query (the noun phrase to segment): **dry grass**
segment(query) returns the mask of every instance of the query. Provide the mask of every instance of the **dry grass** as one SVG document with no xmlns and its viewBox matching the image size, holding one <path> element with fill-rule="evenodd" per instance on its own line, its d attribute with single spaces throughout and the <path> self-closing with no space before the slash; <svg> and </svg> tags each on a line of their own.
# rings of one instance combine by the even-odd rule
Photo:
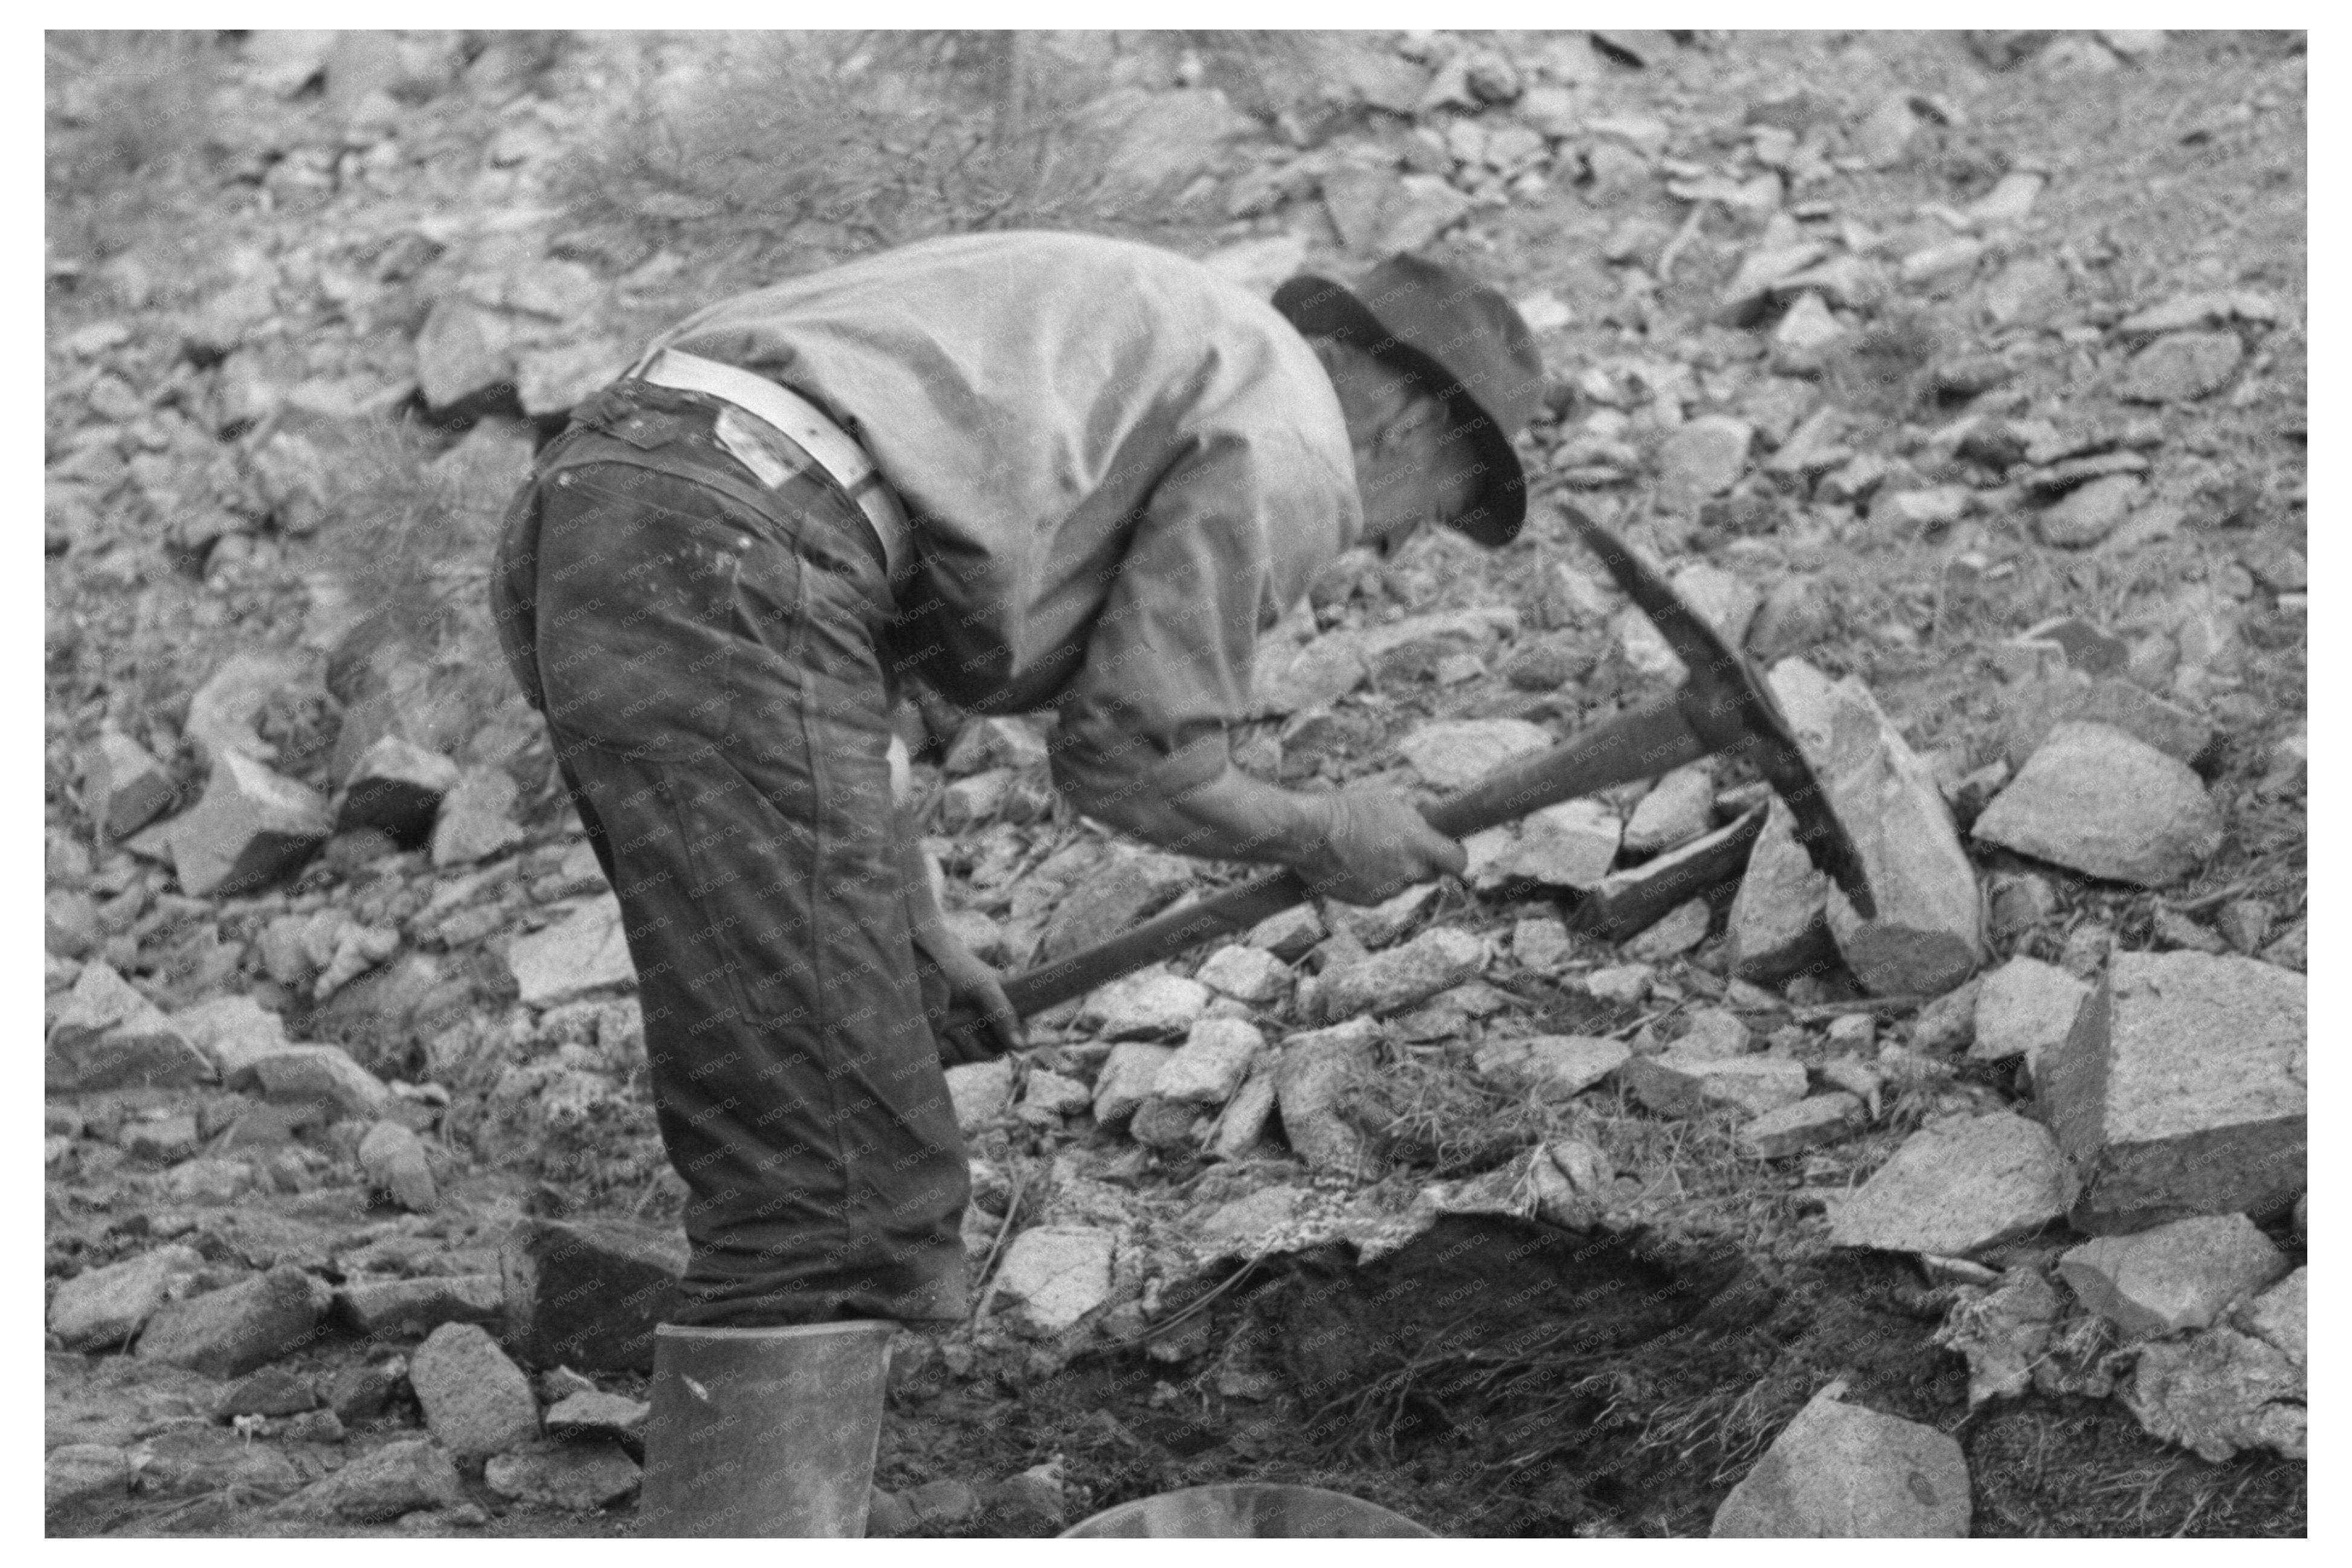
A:
<svg viewBox="0 0 2352 1568">
<path fill-rule="evenodd" d="M 116 250 L 183 205 L 188 188 L 183 177 L 216 152 L 211 95 L 222 79 L 223 45 L 203 31 L 130 31 L 113 32 L 56 31 L 45 39 L 46 185 L 48 243 L 62 254 L 102 255 Z"/>
<path fill-rule="evenodd" d="M 1381 1071 L 1356 1082 L 1342 1093 L 1340 1113 L 1367 1134 L 1390 1167 L 1408 1167 L 1429 1177 L 1450 1179 L 1495 1169 L 1527 1149 L 1570 1134 L 1579 1124 L 1579 1114 L 1571 1106 L 1499 1090 L 1478 1077 L 1461 1050 L 1409 1048 Z"/>
<path fill-rule="evenodd" d="M 1312 87 L 1296 43 L 1282 35 L 1215 33 L 1097 36 L 1109 60 L 1062 51 L 1044 35 L 952 31 L 767 34 L 731 41 L 688 91 L 641 85 L 606 133 L 577 156 L 560 186 L 571 219 L 623 255 L 647 255 L 666 245 L 684 254 L 728 258 L 715 282 L 738 285 L 943 233 L 1026 227 L 1151 232 L 1185 218 L 1168 210 L 1169 191 L 1137 189 L 1117 178 L 1125 142 L 1117 82 L 1123 73 L 1164 81 L 1171 58 L 1191 50 L 1196 66 L 1235 101 L 1269 114 Z"/>
</svg>

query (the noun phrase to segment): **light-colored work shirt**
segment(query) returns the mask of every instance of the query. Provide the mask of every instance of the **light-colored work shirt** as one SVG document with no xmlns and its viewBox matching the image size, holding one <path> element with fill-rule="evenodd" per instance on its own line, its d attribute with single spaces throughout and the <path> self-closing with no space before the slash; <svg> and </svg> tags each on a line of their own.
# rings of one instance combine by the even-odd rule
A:
<svg viewBox="0 0 2352 1568">
<path fill-rule="evenodd" d="M 822 404 L 864 447 L 908 514 L 915 563 L 896 587 L 901 619 L 885 660 L 919 672 L 949 698 L 984 714 L 1059 709 L 1055 777 L 1084 803 L 1139 788 L 1170 794 L 1215 777 L 1226 766 L 1225 727 L 1245 716 L 1255 639 L 1302 597 L 1312 575 L 1360 536 L 1363 520 L 1338 396 L 1305 340 L 1266 302 L 1201 264 L 1148 246 L 1075 234 L 1002 233 L 926 240 L 711 306 L 659 338 L 658 343 L 767 375 Z"/>
</svg>

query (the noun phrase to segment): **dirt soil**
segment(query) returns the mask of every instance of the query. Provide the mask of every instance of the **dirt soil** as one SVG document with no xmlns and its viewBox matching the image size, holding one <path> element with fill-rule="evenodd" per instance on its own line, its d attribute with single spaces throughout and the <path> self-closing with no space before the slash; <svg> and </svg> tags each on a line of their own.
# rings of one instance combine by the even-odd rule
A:
<svg viewBox="0 0 2352 1568">
<path fill-rule="evenodd" d="M 1413 127 L 1506 122 L 1506 110 L 1337 110 L 1221 34 L 1144 42 L 1143 86 L 1214 85 L 1256 120 L 1204 175 L 1159 170 L 1089 215 L 1034 204 L 1070 172 L 992 185 L 961 206 L 844 188 L 779 233 L 629 141 L 611 46 L 554 35 L 424 36 L 402 58 L 263 81 L 237 36 L 50 43 L 47 804 L 52 1009 L 83 963 L 110 962 L 165 1009 L 244 994 L 392 1082 L 428 1145 L 439 1207 L 406 1215 L 360 1173 L 356 1128 L 288 1127 L 222 1192 L 127 1151 L 134 1130 L 187 1114 L 213 1157 L 254 1102 L 221 1087 L 51 1092 L 46 1217 L 48 1286 L 177 1240 L 203 1256 L 198 1291 L 289 1263 L 331 1288 L 370 1270 L 413 1278 L 495 1274 L 499 1238 L 525 1213 L 674 1220 L 679 1207 L 621 1025 L 520 1009 L 506 945 L 567 897 L 576 846 L 539 739 L 469 611 L 499 505 L 562 414 L 498 393 L 429 408 L 408 357 L 452 259 L 551 245 L 602 288 L 598 343 L 621 344 L 722 291 L 922 231 L 1020 216 L 1142 235 L 1197 254 L 1297 235 L 1314 265 L 1360 267 L 1313 186 L 1343 163 L 1450 171 Z M 1577 559 L 1555 508 L 1572 498 L 1658 554 L 1801 571 L 1811 585 L 1801 652 L 1825 672 L 1860 674 L 1917 752 L 1966 774 L 2002 749 L 2000 641 L 2054 615 L 2082 615 L 2194 672 L 2170 688 L 2220 732 L 2200 768 L 2229 836 L 2194 880 L 2158 894 L 1977 850 L 1988 878 L 2038 870 L 2055 901 L 1994 945 L 2000 956 L 2163 947 L 2233 900 L 2267 906 L 2266 958 L 2300 970 L 2305 904 L 2305 708 L 2306 73 L 2300 36 L 2176 33 L 2158 46 L 2032 35 L 1734 33 L 1600 45 L 1582 34 L 1418 35 L 1377 45 L 1415 81 L 1475 47 L 1572 91 L 1586 126 L 1554 142 L 1550 181 L 1492 190 L 1433 246 L 1519 300 L 1559 308 L 1539 334 L 1556 387 L 1532 445 L 1537 518 L 1496 555 L 1424 538 L 1395 563 L 1345 560 L 1315 589 L 1322 629 L 1477 605 L 1521 613 L 1517 663 L 1458 682 L 1405 661 L 1311 738 L 1268 724 L 1236 748 L 1290 779 L 1359 779 L 1391 768 L 1394 738 L 1426 718 L 1533 716 L 1568 733 L 1657 688 L 1561 601 L 1552 563 Z M 1727 1121 L 1668 1122 L 1605 1090 L 1579 1126 L 1615 1159 L 1626 1224 L 1575 1230 L 1502 1215 L 1452 1215 L 1370 1262 L 1339 1242 L 1177 1271 L 1136 1332 L 1056 1339 L 990 1325 L 908 1353 L 895 1378 L 876 1483 L 895 1492 L 959 1479 L 987 1496 L 915 1533 L 1042 1536 L 1118 1502 L 1210 1481 L 1296 1480 L 1379 1501 L 1446 1536 L 1697 1536 L 1755 1458 L 1823 1384 L 1958 1438 L 1979 1536 L 2300 1536 L 2307 1525 L 2307 1466 L 2259 1449 L 2214 1464 L 2152 1436 L 2114 1398 L 2036 1393 L 1970 1409 L 1966 1363 L 1934 1338 L 1955 1297 L 1909 1257 L 1832 1251 L 1822 1239 L 1823 1196 L 1858 1184 L 1929 1113 L 2011 1103 L 2017 1085 L 1988 1064 L 1942 1073 L 1850 1140 L 1791 1164 L 1738 1155 Z M 154 858 L 92 845 L 84 752 L 104 727 L 131 734 L 193 789 L 190 693 L 233 652 L 306 649 L 317 686 L 275 696 L 255 719 L 289 775 L 320 782 L 370 657 L 349 584 L 372 553 L 398 556 L 375 645 L 415 648 L 463 726 L 445 747 L 511 779 L 517 836 L 450 915 L 418 841 L 349 848 L 255 899 L 184 897 Z M 1701 505 L 1661 498 L 1650 425 L 1565 456 L 1586 416 L 1672 376 L 1741 399 L 1775 319 L 1730 320 L 1720 305 L 1766 214 L 1688 188 L 1739 170 L 1759 125 L 1819 126 L 1838 166 L 1787 200 L 1811 230 L 1915 256 L 2012 171 L 2047 174 L 2030 220 L 1957 283 L 1907 282 L 1800 386 L 1845 411 L 1842 444 L 1987 497 L 1917 527 L 1754 478 Z M 289 1516 L 283 1500 L 422 1422 L 404 1379 L 382 1413 L 320 1442 L 212 1416 L 213 1380 L 49 1338 L 47 1441 L 121 1451 L 129 1479 L 50 1511 L 53 1534 L 628 1536 L 634 1502 L 574 1512 L 503 1498 L 469 1470 L 466 1502 L 374 1521 Z M 2170 525 L 2115 550 L 2045 549 L 2006 491 L 1935 434 L 1971 413 L 2123 433 Z M 2116 323 L 2178 294 L 2259 293 L 2275 319 L 2239 321 L 2246 360 L 2219 393 L 2149 406 L 2116 395 Z M 1065 1129 L 1006 1123 L 976 1147 L 999 1171 L 1073 1172 L 1140 1212 L 1239 1176 L 1188 1152 L 1151 1152 L 1082 1116 Z M 1043 924 L 1061 893 L 1037 868 L 1088 835 L 1045 801 L 943 844 L 955 902 Z M 1540 1028 L 1629 1035 L 1724 994 L 1719 898 L 1708 939 L 1622 1009 L 1531 974 L 1496 982 Z M 1507 1105 L 1420 1102 L 1421 1143 L 1392 1099 L 1388 1190 L 1491 1168 L 1528 1141 Z M 261 957 L 269 921 L 325 908 L 402 935 L 401 955 L 328 1002 Z M 1798 979 L 1762 1020 L 1819 1040 L 1842 1012 L 1906 1039 L 1917 1006 L 1873 1009 L 1836 976 Z M 314 1382 L 409 1351 L 334 1320 L 278 1365 Z M 1990 315 L 1996 265 L 2039 259 L 2059 281 L 2036 327 Z M 1449 889 L 1422 917 L 1496 936 L 1545 902 Z M 1898 158 L 1854 158 L 1872 110 L 1908 95 L 1911 131 Z M 990 1487 L 1041 1464 L 1058 1470 L 1060 1509 L 1025 1511 Z M 1089 1074 L 1102 1052 L 1051 1018 L 1036 1064 Z M 326 469 L 289 478 L 255 446 L 296 430 Z M 1049 140 L 1067 106 L 1040 87 L 1024 123 Z M 992 1201 L 991 1225 L 1034 1220 L 1018 1188 Z M 2304 1240 L 2280 1214 L 2263 1224 L 2295 1265 Z M 679 139 L 774 133 L 677 120 Z M 875 141 L 901 173 L 932 153 Z M 938 810 L 940 747 L 919 770 Z M 642 1399 L 641 1374 L 595 1380 Z"/>
</svg>

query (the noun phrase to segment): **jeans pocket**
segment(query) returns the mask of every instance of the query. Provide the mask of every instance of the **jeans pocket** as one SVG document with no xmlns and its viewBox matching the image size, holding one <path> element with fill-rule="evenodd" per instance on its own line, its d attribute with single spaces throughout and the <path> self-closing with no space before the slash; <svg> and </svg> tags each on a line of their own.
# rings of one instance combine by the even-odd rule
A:
<svg viewBox="0 0 2352 1568">
<path fill-rule="evenodd" d="M 586 464 L 560 473 L 548 487 L 539 559 L 538 644 L 550 717 L 593 742 L 639 756 L 679 755 L 725 744 L 750 641 L 786 653 L 797 628 L 798 570 L 792 556 L 732 516 L 726 500 L 691 481 L 623 464 Z"/>
</svg>

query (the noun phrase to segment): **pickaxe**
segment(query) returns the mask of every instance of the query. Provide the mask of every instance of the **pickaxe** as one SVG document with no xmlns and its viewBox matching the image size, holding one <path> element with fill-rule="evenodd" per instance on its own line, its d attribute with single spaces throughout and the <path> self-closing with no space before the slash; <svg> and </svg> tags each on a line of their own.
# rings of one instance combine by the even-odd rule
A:
<svg viewBox="0 0 2352 1568">
<path fill-rule="evenodd" d="M 1769 689 L 1751 665 L 1662 580 L 1602 528 L 1572 507 L 1565 509 L 1575 530 L 1685 665 L 1688 676 L 1677 691 L 1546 751 L 1513 761 L 1427 810 L 1425 818 L 1438 831 L 1457 839 L 1517 820 L 1546 806 L 1657 775 L 1706 756 L 1746 753 L 1796 820 L 1796 839 L 1865 919 L 1876 913 L 1860 859 Z M 1312 895 L 1308 883 L 1287 869 L 1265 874 L 1202 902 L 1163 914 L 1101 944 L 1007 978 L 1003 988 L 1013 1009 L 1024 1018 L 1219 936 L 1241 932 Z M 978 1060 L 988 1053 L 970 1022 L 955 1023 L 950 1060 Z"/>
</svg>

